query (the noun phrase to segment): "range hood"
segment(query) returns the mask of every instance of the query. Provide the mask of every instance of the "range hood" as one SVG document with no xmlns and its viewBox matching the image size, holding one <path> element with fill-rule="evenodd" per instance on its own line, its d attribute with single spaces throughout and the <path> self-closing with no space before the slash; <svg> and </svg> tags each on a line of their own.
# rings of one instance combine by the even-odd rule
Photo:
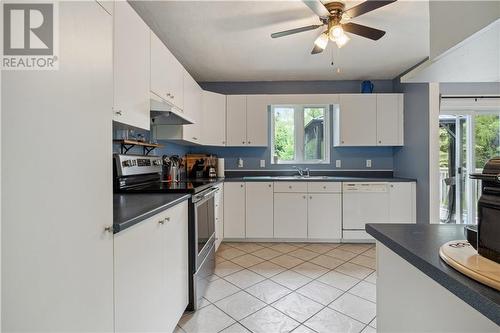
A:
<svg viewBox="0 0 500 333">
<path fill-rule="evenodd" d="M 160 97 L 153 93 L 150 93 L 150 113 L 151 125 L 176 125 L 193 124 L 193 121 L 183 113 L 183 111 L 172 105 L 168 103 Z"/>
</svg>

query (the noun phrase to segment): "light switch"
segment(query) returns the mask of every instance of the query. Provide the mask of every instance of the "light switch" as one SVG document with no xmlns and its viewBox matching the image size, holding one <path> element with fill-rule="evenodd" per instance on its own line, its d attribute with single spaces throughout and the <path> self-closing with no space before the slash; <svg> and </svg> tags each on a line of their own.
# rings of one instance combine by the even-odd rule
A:
<svg viewBox="0 0 500 333">
<path fill-rule="evenodd" d="M 372 160 L 368 160 L 370 159 L 366 160 L 366 167 L 371 168 L 372 166 Z"/>
<path fill-rule="evenodd" d="M 336 160 L 335 163 L 336 168 L 341 168 L 341 160 Z"/>
<path fill-rule="evenodd" d="M 265 168 L 266 164 L 265 160 L 260 160 L 260 166 L 261 168 Z"/>
</svg>

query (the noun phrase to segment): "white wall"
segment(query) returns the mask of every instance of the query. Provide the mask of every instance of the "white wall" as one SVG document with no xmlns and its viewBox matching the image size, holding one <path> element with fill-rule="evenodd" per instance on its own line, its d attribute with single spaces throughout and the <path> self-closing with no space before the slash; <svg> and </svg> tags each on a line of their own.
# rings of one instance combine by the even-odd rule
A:
<svg viewBox="0 0 500 333">
<path fill-rule="evenodd" d="M 430 59 L 432 60 L 447 50 L 488 25 L 500 17 L 500 1 L 451 1 L 431 0 L 429 5 L 430 25 Z"/>
</svg>

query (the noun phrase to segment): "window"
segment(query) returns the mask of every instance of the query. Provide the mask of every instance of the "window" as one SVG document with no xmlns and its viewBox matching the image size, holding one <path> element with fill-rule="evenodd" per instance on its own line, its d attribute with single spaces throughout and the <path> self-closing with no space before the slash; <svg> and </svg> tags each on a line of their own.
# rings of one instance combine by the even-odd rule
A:
<svg viewBox="0 0 500 333">
<path fill-rule="evenodd" d="M 296 163 L 306 164 L 315 163 L 329 163 L 329 105 L 274 105 L 271 107 L 272 121 L 271 163 L 277 164 Z"/>
</svg>

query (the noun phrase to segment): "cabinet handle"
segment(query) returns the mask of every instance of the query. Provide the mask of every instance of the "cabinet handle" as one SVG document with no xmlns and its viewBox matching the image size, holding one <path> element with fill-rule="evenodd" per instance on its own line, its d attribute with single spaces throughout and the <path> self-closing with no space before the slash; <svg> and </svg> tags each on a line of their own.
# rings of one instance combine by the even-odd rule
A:
<svg viewBox="0 0 500 333">
<path fill-rule="evenodd" d="M 251 141 L 248 141 L 248 144 L 251 144 Z"/>
<path fill-rule="evenodd" d="M 273 186 L 270 184 L 267 186 L 270 188 Z"/>
<path fill-rule="evenodd" d="M 222 144 L 226 144 L 226 141 L 222 141 Z"/>
<path fill-rule="evenodd" d="M 108 232 L 113 233 L 113 226 L 106 226 L 104 229 L 105 232 Z"/>
<path fill-rule="evenodd" d="M 176 97 L 172 94 L 171 97 L 173 99 Z"/>
<path fill-rule="evenodd" d="M 193 140 L 198 140 L 197 137 L 192 137 Z"/>
<path fill-rule="evenodd" d="M 242 188 L 245 186 L 242 184 L 239 186 Z"/>
<path fill-rule="evenodd" d="M 245 141 L 242 141 L 242 144 L 245 144 Z"/>
<path fill-rule="evenodd" d="M 383 142 L 379 140 L 378 143 L 382 143 Z"/>
<path fill-rule="evenodd" d="M 395 186 L 391 184 L 390 187 L 393 188 Z"/>
<path fill-rule="evenodd" d="M 303 195 L 303 199 L 306 199 L 306 195 Z"/>
<path fill-rule="evenodd" d="M 118 110 L 114 112 L 116 114 L 114 115 L 118 115 L 121 116 L 122 114 L 122 110 Z"/>
<path fill-rule="evenodd" d="M 169 98 L 171 95 L 171 94 L 167 92 L 166 94 Z"/>
<path fill-rule="evenodd" d="M 342 141 L 340 142 L 343 144 L 346 142 Z"/>
<path fill-rule="evenodd" d="M 159 219 L 158 224 L 163 225 L 165 222 L 165 220 L 160 220 Z"/>
<path fill-rule="evenodd" d="M 326 186 L 323 186 L 323 189 L 326 189 Z"/>
<path fill-rule="evenodd" d="M 311 196 L 308 198 L 312 199 L 314 197 Z"/>
</svg>

